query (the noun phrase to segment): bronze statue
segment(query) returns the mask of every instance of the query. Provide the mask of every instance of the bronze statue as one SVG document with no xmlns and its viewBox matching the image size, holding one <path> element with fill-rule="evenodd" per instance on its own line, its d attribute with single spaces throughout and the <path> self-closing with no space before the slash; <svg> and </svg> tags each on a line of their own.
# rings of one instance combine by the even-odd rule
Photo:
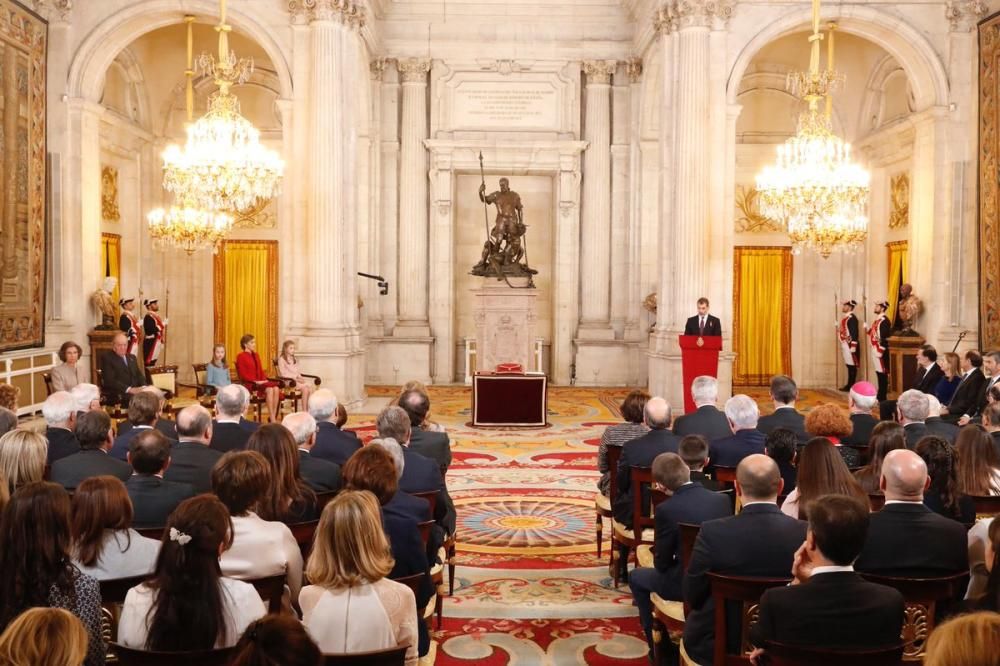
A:
<svg viewBox="0 0 1000 666">
<path fill-rule="evenodd" d="M 497 278 L 505 280 L 511 277 L 527 277 L 529 286 L 534 287 L 532 276 L 538 272 L 528 266 L 524 238 L 527 228 L 523 221 L 523 208 L 519 194 L 510 189 L 508 178 L 499 179 L 500 190 L 486 195 L 485 177 L 479 189 L 479 197 L 486 209 L 487 239 L 484 244 L 480 261 L 471 270 L 472 275 Z M 494 226 L 489 230 L 488 217 L 488 205 L 496 205 L 497 212 Z M 482 155 L 480 161 L 482 170 Z"/>
<path fill-rule="evenodd" d="M 109 276 L 104 279 L 101 288 L 94 292 L 92 296 L 92 302 L 95 308 L 101 316 L 101 324 L 95 327 L 98 330 L 115 330 L 118 328 L 116 318 L 116 314 L 114 302 L 111 294 L 115 288 L 117 281 L 115 277 Z"/>
<path fill-rule="evenodd" d="M 897 309 L 900 324 L 897 334 L 901 336 L 915 336 L 919 335 L 913 328 L 917 318 L 923 308 L 921 299 L 912 293 L 912 286 L 905 282 L 900 288 Z"/>
</svg>

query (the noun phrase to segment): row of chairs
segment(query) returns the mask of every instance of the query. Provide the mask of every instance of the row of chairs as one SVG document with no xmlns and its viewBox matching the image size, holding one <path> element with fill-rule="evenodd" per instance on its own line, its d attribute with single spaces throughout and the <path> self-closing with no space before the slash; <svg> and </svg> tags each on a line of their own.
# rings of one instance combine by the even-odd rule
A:
<svg viewBox="0 0 1000 666">
<path fill-rule="evenodd" d="M 199 651 L 188 651 L 183 653 L 146 651 L 130 648 L 114 643 L 110 643 L 112 654 L 116 662 L 122 666 L 176 666 L 179 662 L 189 666 L 225 666 L 233 655 L 235 648 L 227 648 Z M 345 654 L 332 654 L 324 655 L 324 666 L 404 666 L 405 656 L 408 646 L 403 645 L 383 650 Z"/>
</svg>

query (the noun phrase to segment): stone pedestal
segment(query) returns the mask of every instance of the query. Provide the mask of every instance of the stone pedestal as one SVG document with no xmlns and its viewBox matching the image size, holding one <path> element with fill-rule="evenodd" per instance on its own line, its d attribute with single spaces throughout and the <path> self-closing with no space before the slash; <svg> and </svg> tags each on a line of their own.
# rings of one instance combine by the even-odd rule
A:
<svg viewBox="0 0 1000 666">
<path fill-rule="evenodd" d="M 481 371 L 491 371 L 500 363 L 518 363 L 526 371 L 531 368 L 535 333 L 537 289 L 523 289 L 511 288 L 504 282 L 486 278 L 480 288 L 473 291 L 477 337 L 477 368 Z"/>
<path fill-rule="evenodd" d="M 892 335 L 888 339 L 890 358 L 889 399 L 895 399 L 910 386 L 917 368 L 916 354 L 925 343 L 925 338 L 918 336 L 904 336 Z"/>
</svg>

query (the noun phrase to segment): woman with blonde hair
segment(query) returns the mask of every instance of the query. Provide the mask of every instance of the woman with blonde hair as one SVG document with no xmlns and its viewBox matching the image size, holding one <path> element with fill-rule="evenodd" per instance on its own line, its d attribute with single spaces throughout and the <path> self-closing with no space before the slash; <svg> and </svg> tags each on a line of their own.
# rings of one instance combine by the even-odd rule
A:
<svg viewBox="0 0 1000 666">
<path fill-rule="evenodd" d="M 265 494 L 258 500 L 256 513 L 265 521 L 279 521 L 287 523 L 305 522 L 316 519 L 316 494 L 301 477 L 298 447 L 289 430 L 280 424 L 266 424 L 253 433 L 247 443 L 247 450 L 259 452 L 265 459 L 271 468 L 271 481 Z"/>
<path fill-rule="evenodd" d="M 41 434 L 24 429 L 15 429 L 0 437 L 0 477 L 6 480 L 9 495 L 25 484 L 43 480 L 47 458 L 47 441 Z"/>
<path fill-rule="evenodd" d="M 944 374 L 933 389 L 933 393 L 937 398 L 942 406 L 947 406 L 950 402 L 958 385 L 961 383 L 961 377 L 960 360 L 958 354 L 951 352 L 947 352 L 939 356 L 938 363 Z"/>
<path fill-rule="evenodd" d="M 60 608 L 35 607 L 27 610 L 15 618 L 0 636 L 0 666 L 81 666 L 87 654 L 88 640 L 87 632 L 81 621 L 67 610 Z"/>
<path fill-rule="evenodd" d="M 295 342 L 287 339 L 282 345 L 282 349 L 277 360 L 278 364 L 278 377 L 295 381 L 297 390 L 301 393 L 302 405 L 307 406 L 309 398 L 315 388 L 315 381 L 301 373 L 297 362 Z"/>
<path fill-rule="evenodd" d="M 371 492 L 347 490 L 340 493 L 325 507 L 317 529 L 314 545 L 305 572 L 312 584 L 303 588 L 299 599 L 306 628 L 325 654 L 349 653 L 384 649 L 406 644 L 406 666 L 417 664 L 417 618 L 415 598 L 410 588 L 386 578 L 394 563 L 388 541 L 382 528 L 378 501 Z"/>
<path fill-rule="evenodd" d="M 978 612 L 954 618 L 937 627 L 929 637 L 923 662 L 924 666 L 995 666 L 1000 647 L 1000 615 L 994 612 Z"/>
</svg>

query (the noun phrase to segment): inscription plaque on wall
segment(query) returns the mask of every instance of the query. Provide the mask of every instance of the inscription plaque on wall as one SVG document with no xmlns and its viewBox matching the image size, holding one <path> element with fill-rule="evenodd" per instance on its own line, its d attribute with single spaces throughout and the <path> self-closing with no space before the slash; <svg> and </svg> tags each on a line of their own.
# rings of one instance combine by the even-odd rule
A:
<svg viewBox="0 0 1000 666">
<path fill-rule="evenodd" d="M 559 125 L 559 102 L 557 89 L 549 82 L 474 81 L 461 81 L 454 89 L 453 108 L 453 124 L 455 128 L 476 129 L 508 128 L 519 129 L 557 129 Z"/>
</svg>

